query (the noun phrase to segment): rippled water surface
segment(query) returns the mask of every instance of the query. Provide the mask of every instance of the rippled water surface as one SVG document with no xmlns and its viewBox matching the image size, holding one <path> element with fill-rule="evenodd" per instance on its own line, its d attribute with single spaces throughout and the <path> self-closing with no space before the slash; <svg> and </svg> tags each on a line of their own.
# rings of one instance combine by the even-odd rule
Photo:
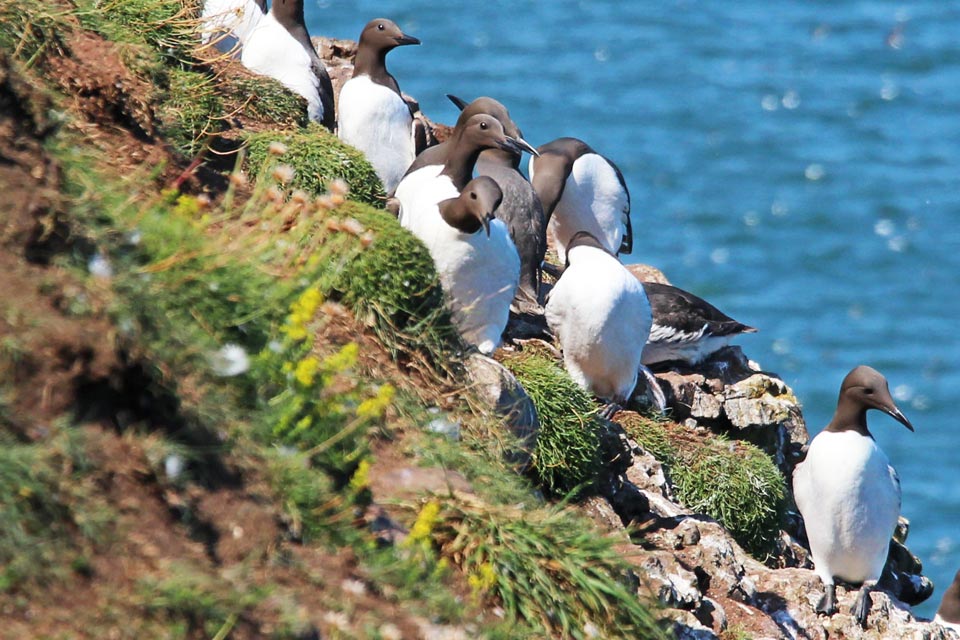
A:
<svg viewBox="0 0 960 640">
<path fill-rule="evenodd" d="M 451 92 L 467 99 L 486 94 L 502 100 L 534 146 L 567 134 L 583 139 L 619 164 L 631 189 L 635 235 L 634 259 L 662 268 L 674 283 L 697 293 L 761 332 L 740 341 L 750 357 L 783 376 L 801 398 L 810 431 L 815 434 L 829 420 L 842 376 L 857 363 L 871 364 L 886 375 L 901 408 L 918 429 L 913 435 L 883 414 L 871 415 L 872 431 L 902 476 L 904 513 L 912 522 L 909 546 L 923 561 L 938 590 L 917 612 L 931 617 L 960 560 L 960 469 L 955 448 L 960 440 L 955 412 L 960 393 L 960 343 L 956 333 L 960 294 L 960 7 L 933 0 L 901 5 L 886 2 L 770 3 L 752 0 L 734 3 L 570 1 L 405 2 L 306 2 L 310 33 L 355 39 L 368 18 L 389 16 L 424 43 L 392 52 L 387 62 L 404 91 L 418 98 L 424 111 L 437 121 L 452 122 L 457 113 L 443 95 Z"/>
</svg>

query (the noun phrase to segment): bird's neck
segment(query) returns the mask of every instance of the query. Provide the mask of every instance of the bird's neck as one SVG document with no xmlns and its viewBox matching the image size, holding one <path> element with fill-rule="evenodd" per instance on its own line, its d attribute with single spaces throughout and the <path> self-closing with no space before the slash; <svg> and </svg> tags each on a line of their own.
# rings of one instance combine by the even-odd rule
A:
<svg viewBox="0 0 960 640">
<path fill-rule="evenodd" d="M 473 145 L 467 145 L 456 143 L 452 146 L 441 174 L 449 177 L 459 193 L 472 178 L 474 168 L 482 149 Z"/>
<path fill-rule="evenodd" d="M 488 164 L 518 170 L 521 159 L 521 156 L 508 150 L 498 149 L 486 149 L 480 155 L 479 164 Z"/>
<path fill-rule="evenodd" d="M 368 75 L 372 81 L 393 90 L 397 95 L 401 95 L 398 83 L 392 75 L 387 71 L 385 59 L 389 49 L 376 49 L 369 47 L 360 47 L 356 56 L 353 77 Z"/>
<path fill-rule="evenodd" d="M 838 404 L 836 412 L 825 430 L 831 432 L 854 431 L 862 435 L 873 438 L 867 427 L 866 413 L 868 411 L 861 404 L 846 400 L 846 398 L 841 398 Z"/>
</svg>

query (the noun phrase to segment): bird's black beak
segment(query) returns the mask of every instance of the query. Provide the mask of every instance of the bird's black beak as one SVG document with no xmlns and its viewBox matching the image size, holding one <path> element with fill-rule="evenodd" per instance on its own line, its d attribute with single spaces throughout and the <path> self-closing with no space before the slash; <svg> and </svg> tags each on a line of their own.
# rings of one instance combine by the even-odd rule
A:
<svg viewBox="0 0 960 640">
<path fill-rule="evenodd" d="M 490 222 L 493 217 L 492 213 L 488 213 L 483 216 L 481 221 L 487 236 L 489 239 L 490 233 Z"/>
<path fill-rule="evenodd" d="M 462 99 L 454 95 L 450 94 L 446 94 L 446 97 L 462 112 L 468 105 L 468 103 Z"/>
<path fill-rule="evenodd" d="M 906 427 L 911 431 L 914 432 L 915 430 L 911 423 L 893 403 L 888 406 L 883 406 L 879 408 L 883 411 L 895 419 Z"/>
<path fill-rule="evenodd" d="M 505 141 L 500 144 L 501 148 L 519 154 L 525 151 L 539 158 L 539 152 L 522 138 L 513 138 L 509 136 L 505 136 Z"/>
<path fill-rule="evenodd" d="M 397 45 L 397 46 L 408 45 L 420 45 L 421 41 L 417 38 L 406 34 L 402 34 L 402 35 L 394 39 Z"/>
</svg>

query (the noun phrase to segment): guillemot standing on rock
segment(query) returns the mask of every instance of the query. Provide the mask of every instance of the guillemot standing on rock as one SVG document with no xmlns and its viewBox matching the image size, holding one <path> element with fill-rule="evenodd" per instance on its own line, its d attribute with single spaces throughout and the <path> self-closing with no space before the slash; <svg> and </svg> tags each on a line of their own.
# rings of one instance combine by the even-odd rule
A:
<svg viewBox="0 0 960 640">
<path fill-rule="evenodd" d="M 934 618 L 934 622 L 960 633 L 960 570 L 955 575 L 951 584 L 944 593 L 939 607 Z"/>
<path fill-rule="evenodd" d="M 613 162 L 593 150 L 589 145 L 578 139 L 565 137 L 538 147 L 541 156 L 530 159 L 529 169 L 530 179 L 540 199 L 549 224 L 548 229 L 554 240 L 560 261 L 564 263 L 566 247 L 573 235 L 579 231 L 587 231 L 594 235 L 610 253 L 615 255 L 632 253 L 632 229 L 630 219 L 630 197 L 622 174 Z"/>
<path fill-rule="evenodd" d="M 706 301 L 691 293 L 670 285 L 651 282 L 642 282 L 652 309 L 653 322 L 647 343 L 643 350 L 642 361 L 647 366 L 670 361 L 680 361 L 690 365 L 698 364 L 720 349 L 728 345 L 731 339 L 740 334 L 757 332 L 754 328 L 734 320 Z"/>
<path fill-rule="evenodd" d="M 309 119 L 322 124 L 332 131 L 335 121 L 334 104 L 332 83 L 326 69 L 312 45 L 305 23 L 303 0 L 274 0 L 269 11 L 255 26 L 243 46 L 241 54 L 241 63 L 253 72 L 276 79 L 289 89 L 300 95 L 307 101 Z"/>
<path fill-rule="evenodd" d="M 900 515 L 901 493 L 899 478 L 867 427 L 866 412 L 870 409 L 880 409 L 913 431 L 913 426 L 896 406 L 890 394 L 886 379 L 874 369 L 862 365 L 853 369 L 842 381 L 836 412 L 827 427 L 811 441 L 805 460 L 794 471 L 793 486 L 796 503 L 805 523 L 816 573 L 824 584 L 824 594 L 815 611 L 829 616 L 837 612 L 834 579 L 862 585 L 852 612 L 861 626 L 865 628 L 871 604 L 869 591 L 874 588 L 884 568 L 891 538 Z"/>
<path fill-rule="evenodd" d="M 386 69 L 385 56 L 397 46 L 421 44 L 417 38 L 404 34 L 394 22 L 382 18 L 369 21 L 361 33 L 352 76 L 342 87 L 339 97 L 338 135 L 340 139 L 362 151 L 375 169 L 387 193 L 392 193 L 417 155 L 413 114 L 401 95 L 397 81 Z"/>
<path fill-rule="evenodd" d="M 202 21 L 201 40 L 204 46 L 212 41 L 220 52 L 230 54 L 234 57 L 238 57 L 251 32 L 267 12 L 266 0 L 205 0 L 201 17 Z"/>
<path fill-rule="evenodd" d="M 652 322 L 651 308 L 641 283 L 630 273 L 599 239 L 589 232 L 580 230 L 571 237 L 567 245 L 567 265 L 560 278 L 548 295 L 545 310 L 547 324 L 560 341 L 566 370 L 580 386 L 609 403 L 602 414 L 609 418 L 631 398 L 641 370 L 645 373 L 660 409 L 664 406 L 662 394 L 652 375 L 641 363 L 641 356 Z"/>
<path fill-rule="evenodd" d="M 476 217 L 466 214 L 477 210 L 469 202 L 474 198 L 469 194 L 477 192 L 477 200 L 488 205 L 493 199 L 492 179 L 486 178 L 477 183 L 471 180 L 477 158 L 483 149 L 498 147 L 518 153 L 524 150 L 535 152 L 527 143 L 507 136 L 498 120 L 488 115 L 476 115 L 454 129 L 451 146 L 444 166 L 432 165 L 422 168 L 403 178 L 394 195 L 400 204 L 400 224 L 410 230 L 426 245 L 433 259 L 456 326 L 465 340 L 485 354 L 492 353 L 500 343 L 519 278 L 520 260 L 505 225 L 499 220 L 488 221 L 487 234 L 477 234 Z M 470 191 L 473 184 L 479 189 Z"/>
</svg>

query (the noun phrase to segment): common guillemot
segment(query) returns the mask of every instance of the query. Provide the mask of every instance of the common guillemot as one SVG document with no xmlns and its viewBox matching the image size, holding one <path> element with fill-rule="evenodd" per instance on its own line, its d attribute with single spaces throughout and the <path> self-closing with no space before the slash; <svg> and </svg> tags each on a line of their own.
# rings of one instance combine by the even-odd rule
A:
<svg viewBox="0 0 960 640">
<path fill-rule="evenodd" d="M 361 33 L 352 77 L 342 87 L 339 97 L 338 135 L 342 140 L 363 152 L 380 178 L 387 193 L 392 193 L 417 155 L 413 114 L 401 95 L 397 80 L 387 71 L 385 59 L 389 52 L 399 46 L 420 44 L 419 40 L 402 32 L 394 22 L 381 18 L 368 22 Z"/>
<path fill-rule="evenodd" d="M 581 140 L 565 136 L 539 147 L 540 157 L 531 158 L 529 166 L 530 179 L 540 199 L 549 224 L 548 228 L 557 249 L 559 260 L 564 263 L 566 247 L 573 235 L 580 231 L 587 231 L 594 235 L 610 253 L 615 255 L 632 253 L 632 228 L 630 218 L 630 196 L 622 174 L 614 163 L 596 152 Z"/>
<path fill-rule="evenodd" d="M 648 340 L 643 352 L 642 361 L 646 366 L 672 361 L 680 361 L 692 366 L 698 364 L 720 349 L 728 345 L 731 339 L 740 334 L 757 332 L 754 328 L 734 320 L 706 301 L 691 293 L 670 285 L 652 282 L 642 282 L 652 310 L 653 321 Z"/>
<path fill-rule="evenodd" d="M 640 372 L 649 373 L 641 363 L 641 356 L 652 322 L 651 308 L 642 285 L 592 232 L 580 231 L 571 236 L 567 245 L 567 264 L 560 278 L 548 295 L 545 310 L 547 324 L 560 341 L 566 370 L 579 385 L 607 402 L 603 415 L 610 417 L 631 399 Z M 653 380 L 651 390 L 655 395 L 659 408 L 663 409 L 663 398 L 658 385 Z"/>
<path fill-rule="evenodd" d="M 520 282 L 515 303 L 521 311 L 540 312 L 540 284 L 542 276 L 542 265 L 546 250 L 546 219 L 539 197 L 530 183 L 519 170 L 522 155 L 501 149 L 487 149 L 480 154 L 476 166 L 477 174 L 489 176 L 495 180 L 503 192 L 503 199 L 495 215 L 506 224 L 521 259 Z M 447 97 L 461 110 L 461 115 L 467 113 L 486 113 L 495 117 L 502 123 L 507 134 L 515 138 L 522 138 L 522 132 L 510 117 L 507 109 L 500 102 L 488 97 L 481 97 L 470 103 L 448 93 Z M 442 143 L 431 156 L 436 157 L 446 154 Z"/>
<path fill-rule="evenodd" d="M 401 225 L 412 231 L 427 247 L 433 259 L 451 310 L 454 322 L 465 341 L 487 354 L 492 353 L 500 343 L 519 278 L 520 260 L 505 225 L 499 219 L 489 222 L 488 236 L 452 225 L 440 206 L 452 207 L 451 200 L 461 198 L 467 191 L 477 158 L 483 149 L 498 147 L 519 153 L 523 150 L 535 152 L 526 142 L 508 137 L 496 118 L 481 114 L 456 127 L 451 137 L 452 143 L 445 164 L 424 167 L 404 177 L 394 193 L 399 204 Z"/>
<path fill-rule="evenodd" d="M 934 618 L 934 622 L 960 633 L 960 570 L 955 575 L 952 583 L 945 591 L 938 609 Z"/>
<path fill-rule="evenodd" d="M 333 88 L 328 72 L 313 47 L 305 24 L 303 0 L 274 0 L 269 11 L 253 28 L 242 48 L 241 63 L 253 72 L 274 78 L 307 101 L 309 119 L 322 124 L 332 131 L 336 120 L 334 110 Z"/>
<path fill-rule="evenodd" d="M 852 612 L 861 626 L 865 628 L 871 604 L 869 593 L 881 576 L 888 554 L 889 544 L 900 514 L 901 490 L 897 474 L 867 428 L 866 411 L 878 408 L 913 431 L 913 426 L 896 406 L 890 394 L 886 379 L 874 369 L 862 365 L 853 369 L 842 381 L 836 412 L 827 427 L 811 441 L 805 460 L 794 470 L 793 483 L 795 501 L 804 520 L 816 573 L 824 584 L 824 594 L 816 608 L 817 612 L 829 616 L 837 612 L 834 579 L 862 585 Z"/>
</svg>

